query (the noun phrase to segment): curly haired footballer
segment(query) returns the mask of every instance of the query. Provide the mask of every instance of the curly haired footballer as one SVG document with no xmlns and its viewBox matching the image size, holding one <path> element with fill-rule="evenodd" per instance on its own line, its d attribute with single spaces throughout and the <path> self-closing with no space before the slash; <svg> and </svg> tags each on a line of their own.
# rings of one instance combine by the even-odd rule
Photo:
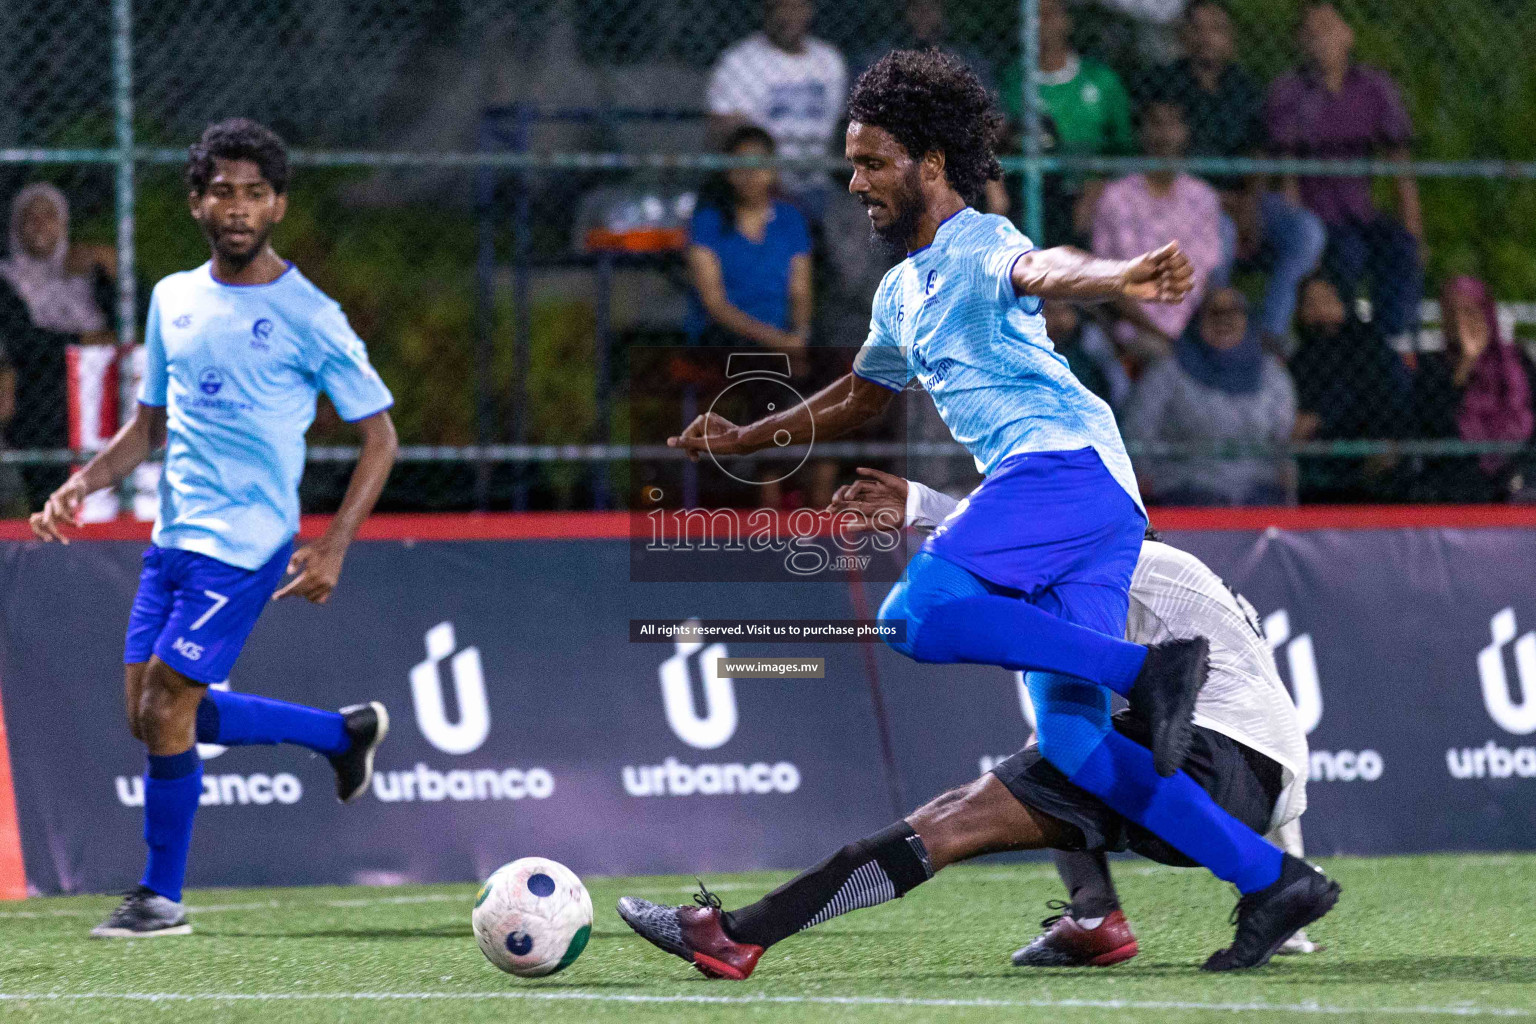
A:
<svg viewBox="0 0 1536 1024">
<path fill-rule="evenodd" d="M 986 182 L 1003 176 L 994 149 L 1004 121 L 979 77 L 959 58 L 937 49 L 892 51 L 876 62 L 855 82 L 848 105 L 849 119 L 887 131 L 915 158 L 933 150 L 944 152 L 946 179 L 966 203 L 979 204 Z"/>
</svg>

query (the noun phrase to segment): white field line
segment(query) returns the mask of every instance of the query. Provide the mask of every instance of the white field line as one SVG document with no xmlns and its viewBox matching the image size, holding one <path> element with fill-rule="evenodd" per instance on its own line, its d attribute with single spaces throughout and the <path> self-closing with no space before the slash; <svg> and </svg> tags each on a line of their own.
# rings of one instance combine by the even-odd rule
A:
<svg viewBox="0 0 1536 1024">
<path fill-rule="evenodd" d="M 614 993 L 493 991 L 487 992 L 230 993 L 149 993 L 127 992 L 48 993 L 0 993 L 0 1002 L 48 1002 L 131 1001 L 157 1003 L 318 1002 L 379 1002 L 488 1001 L 501 1000 L 602 1002 L 628 1004 L 783 1005 L 880 1006 L 899 1007 L 1089 1009 L 1144 1011 L 1167 1010 L 1200 1011 L 1219 1013 L 1277 1013 L 1331 1015 L 1371 1014 L 1390 1017 L 1425 1016 L 1531 1018 L 1536 1012 L 1525 1009 L 1458 1004 L 1443 1006 L 1338 1006 L 1308 1002 L 1290 1004 L 1254 1002 L 1238 1003 L 1208 1003 L 1189 1001 L 1098 1000 L 1084 999 L 959 999 L 862 996 L 727 996 L 618 994 Z"/>
<path fill-rule="evenodd" d="M 245 903 L 189 905 L 185 908 L 189 914 L 199 914 L 279 909 L 287 907 L 304 908 L 319 906 L 334 908 L 354 908 L 389 905 L 400 905 L 448 902 L 469 903 L 473 895 L 437 894 L 324 900 L 320 901 L 296 900 L 289 901 L 271 900 Z M 0 919 L 33 919 L 63 917 L 100 917 L 100 909 L 69 908 L 43 911 L 0 911 Z"/>
</svg>

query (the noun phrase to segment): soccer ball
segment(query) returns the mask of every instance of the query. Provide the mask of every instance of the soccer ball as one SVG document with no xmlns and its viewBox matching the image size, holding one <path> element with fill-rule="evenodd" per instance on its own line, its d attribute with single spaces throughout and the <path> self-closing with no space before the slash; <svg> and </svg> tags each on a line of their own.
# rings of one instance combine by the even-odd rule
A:
<svg viewBox="0 0 1536 1024">
<path fill-rule="evenodd" d="M 590 897 L 580 878 L 561 864 L 544 858 L 528 857 L 508 863 L 495 871 L 479 890 L 472 915 L 473 930 L 480 949 L 492 964 L 504 971 L 524 978 L 553 974 L 569 966 L 583 951 L 589 939 L 594 914 Z"/>
</svg>

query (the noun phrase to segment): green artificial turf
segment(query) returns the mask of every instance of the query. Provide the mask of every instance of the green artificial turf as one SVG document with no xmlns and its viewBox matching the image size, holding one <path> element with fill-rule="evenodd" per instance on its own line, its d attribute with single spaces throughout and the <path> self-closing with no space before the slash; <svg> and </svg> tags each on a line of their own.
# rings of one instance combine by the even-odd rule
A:
<svg viewBox="0 0 1536 1024">
<path fill-rule="evenodd" d="M 370 889 L 208 890 L 189 893 L 194 936 L 129 942 L 88 940 L 85 934 L 114 904 L 110 897 L 36 899 L 0 907 L 0 1019 L 27 1021 L 445 1021 L 953 1021 L 1148 1022 L 1233 1020 L 1426 1021 L 1472 1016 L 1482 1019 L 1536 1019 L 1536 855 L 1335 859 L 1323 864 L 1345 890 L 1336 911 L 1309 931 L 1327 950 L 1243 974 L 1212 976 L 1196 969 L 1208 953 L 1228 942 L 1231 890 L 1200 872 L 1168 869 L 1128 860 L 1115 863 L 1124 905 L 1141 941 L 1141 955 L 1124 965 L 1096 970 L 1020 970 L 1009 965 L 1008 954 L 1034 934 L 1046 900 L 1061 895 L 1048 865 L 983 865 L 951 869 L 902 900 L 837 919 L 772 949 L 748 983 L 711 982 L 632 935 L 612 909 L 620 894 L 686 903 L 691 878 L 589 879 L 597 914 L 590 946 L 572 967 L 556 977 L 527 981 L 501 974 L 481 958 L 469 930 L 473 885 Z M 763 873 L 706 878 L 730 908 L 749 901 L 785 876 Z"/>
</svg>

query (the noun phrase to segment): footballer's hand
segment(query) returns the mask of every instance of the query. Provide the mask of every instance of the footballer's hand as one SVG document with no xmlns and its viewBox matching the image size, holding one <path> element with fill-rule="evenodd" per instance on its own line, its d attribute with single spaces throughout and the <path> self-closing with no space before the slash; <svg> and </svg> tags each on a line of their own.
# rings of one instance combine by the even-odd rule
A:
<svg viewBox="0 0 1536 1024">
<path fill-rule="evenodd" d="M 316 604 L 326 604 L 338 582 L 346 551 L 345 546 L 329 542 L 323 538 L 313 544 L 302 546 L 291 555 L 286 571 L 295 576 L 272 596 L 274 601 L 290 596 L 302 597 Z"/>
<path fill-rule="evenodd" d="M 850 511 L 861 518 L 851 524 L 853 529 L 890 532 L 901 530 L 905 523 L 908 482 L 904 478 L 870 468 L 859 467 L 856 471 L 860 479 L 838 488 L 826 511 L 835 517 Z"/>
<path fill-rule="evenodd" d="M 668 447 L 685 449 L 690 460 L 697 462 L 703 452 L 707 451 L 717 456 L 746 454 L 753 450 L 740 441 L 741 428 L 718 414 L 710 412 L 696 417 L 680 435 L 667 438 Z"/>
<path fill-rule="evenodd" d="M 1193 268 L 1176 241 L 1145 254 L 1129 262 L 1123 277 L 1122 293 L 1131 299 L 1171 304 L 1182 301 L 1193 287 Z"/>
<path fill-rule="evenodd" d="M 79 527 L 78 514 L 88 494 L 85 484 L 79 476 L 70 478 L 48 498 L 43 511 L 32 514 L 29 518 L 29 524 L 35 536 L 45 542 L 58 542 L 67 546 L 69 540 L 61 531 L 61 526 Z"/>
</svg>

